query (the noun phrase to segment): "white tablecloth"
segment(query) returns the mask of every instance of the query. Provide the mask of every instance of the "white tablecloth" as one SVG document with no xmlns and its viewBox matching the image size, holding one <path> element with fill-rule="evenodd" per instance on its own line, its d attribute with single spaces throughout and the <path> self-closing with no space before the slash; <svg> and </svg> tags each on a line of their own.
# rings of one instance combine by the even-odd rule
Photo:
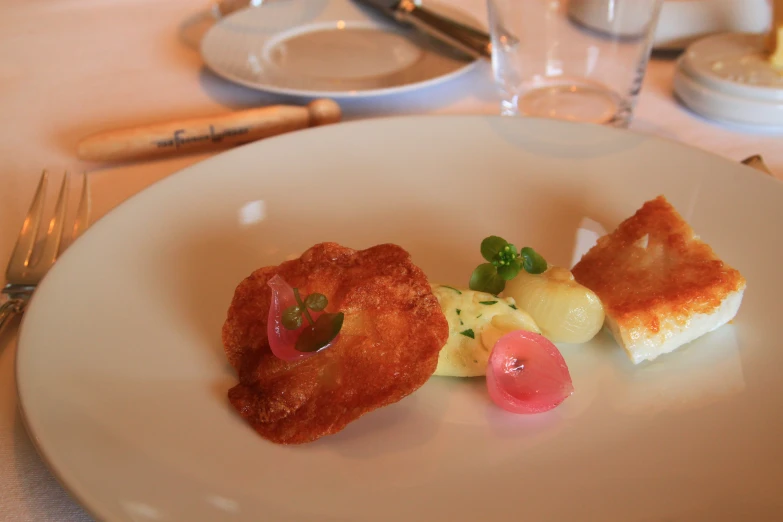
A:
<svg viewBox="0 0 783 522">
<path fill-rule="evenodd" d="M 197 52 L 180 38 L 180 29 L 205 7 L 203 0 L 0 0 L 0 115 L 5 123 L 0 128 L 0 264 L 7 260 L 42 168 L 58 173 L 63 170 L 88 171 L 93 195 L 93 220 L 129 196 L 162 177 L 205 157 L 195 156 L 115 168 L 77 161 L 74 153 L 78 140 L 91 132 L 173 118 L 197 116 L 264 104 L 297 101 L 277 98 L 230 84 L 206 71 Z M 13 367 L 17 348 L 13 329 L 0 339 L 0 520 L 70 521 L 90 520 L 84 511 L 64 492 L 37 455 L 18 415 Z M 673 59 L 654 59 L 649 67 L 633 128 L 684 142 L 737 161 L 760 152 L 773 170 L 783 174 L 783 138 L 729 129 L 706 121 L 679 106 L 672 97 Z M 343 106 L 346 119 L 413 113 L 497 113 L 497 101 L 488 64 L 483 64 L 466 76 L 444 85 L 404 95 L 348 103 Z M 484 0 L 451 0 L 484 20 Z"/>
</svg>

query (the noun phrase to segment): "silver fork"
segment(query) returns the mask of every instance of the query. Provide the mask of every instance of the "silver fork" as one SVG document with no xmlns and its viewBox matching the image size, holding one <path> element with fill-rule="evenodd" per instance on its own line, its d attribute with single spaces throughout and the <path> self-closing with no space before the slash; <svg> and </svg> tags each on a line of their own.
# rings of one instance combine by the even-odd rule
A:
<svg viewBox="0 0 783 522">
<path fill-rule="evenodd" d="M 1 293 L 8 295 L 8 300 L 0 306 L 0 333 L 14 316 L 23 312 L 35 288 L 59 256 L 88 226 L 90 202 L 88 182 L 84 179 L 77 211 L 73 223 L 69 241 L 64 243 L 63 238 L 65 228 L 70 179 L 69 173 L 65 173 L 61 184 L 54 211 L 46 227 L 45 235 L 39 248 L 35 248 L 39 240 L 39 226 L 43 217 L 49 175 L 44 171 L 41 176 L 36 192 L 22 226 L 6 270 L 6 284 Z"/>
</svg>

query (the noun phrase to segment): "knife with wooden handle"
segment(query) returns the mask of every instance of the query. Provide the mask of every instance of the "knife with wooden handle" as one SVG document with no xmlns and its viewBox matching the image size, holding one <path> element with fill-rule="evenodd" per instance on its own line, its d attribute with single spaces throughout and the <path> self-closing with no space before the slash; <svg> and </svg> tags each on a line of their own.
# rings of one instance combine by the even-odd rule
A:
<svg viewBox="0 0 783 522">
<path fill-rule="evenodd" d="M 143 159 L 187 153 L 217 150 L 301 129 L 338 122 L 341 118 L 341 110 L 337 103 L 329 99 L 318 99 L 305 106 L 278 105 L 233 112 L 209 117 L 201 117 L 153 124 L 98 133 L 85 138 L 78 144 L 78 157 L 85 160 L 110 162 Z"/>
</svg>

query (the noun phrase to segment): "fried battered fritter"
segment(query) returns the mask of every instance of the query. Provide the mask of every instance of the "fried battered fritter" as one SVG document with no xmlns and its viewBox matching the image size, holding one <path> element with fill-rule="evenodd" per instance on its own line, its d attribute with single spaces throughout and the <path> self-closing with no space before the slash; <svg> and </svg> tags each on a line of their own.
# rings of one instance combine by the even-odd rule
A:
<svg viewBox="0 0 783 522">
<path fill-rule="evenodd" d="M 259 434 L 273 442 L 284 444 L 305 443 L 342 430 L 347 424 L 374 409 L 397 402 L 423 385 L 435 371 L 439 352 L 448 338 L 448 324 L 423 271 L 413 264 L 408 253 L 397 245 L 383 244 L 359 252 L 333 243 L 321 243 L 307 250 L 299 259 L 256 270 L 237 287 L 223 330 L 223 341 L 228 359 L 238 373 L 240 382 L 227 393 L 231 403 Z M 288 362 L 274 356 L 269 347 L 266 328 L 272 293 L 266 282 L 277 273 L 304 294 L 319 292 L 329 297 L 327 312 L 343 311 L 345 315 L 343 329 L 333 345 L 308 358 Z"/>
</svg>

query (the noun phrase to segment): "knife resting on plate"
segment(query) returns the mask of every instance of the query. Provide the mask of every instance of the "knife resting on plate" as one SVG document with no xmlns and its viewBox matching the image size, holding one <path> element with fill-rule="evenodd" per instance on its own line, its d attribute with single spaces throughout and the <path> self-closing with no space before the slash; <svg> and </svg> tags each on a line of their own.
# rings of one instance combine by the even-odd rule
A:
<svg viewBox="0 0 783 522">
<path fill-rule="evenodd" d="M 353 0 L 357 3 L 371 7 L 401 24 L 410 25 L 431 36 L 476 58 L 491 58 L 491 39 L 487 33 L 445 17 L 417 4 L 412 0 Z"/>
<path fill-rule="evenodd" d="M 354 0 L 356 3 L 367 6 L 401 24 L 414 26 L 419 30 L 475 58 L 491 58 L 491 36 L 485 32 L 440 15 L 431 10 L 419 5 L 413 0 Z M 249 7 L 261 7 L 265 0 L 219 0 L 213 4 L 213 12 L 218 19 L 238 10 Z"/>
</svg>

